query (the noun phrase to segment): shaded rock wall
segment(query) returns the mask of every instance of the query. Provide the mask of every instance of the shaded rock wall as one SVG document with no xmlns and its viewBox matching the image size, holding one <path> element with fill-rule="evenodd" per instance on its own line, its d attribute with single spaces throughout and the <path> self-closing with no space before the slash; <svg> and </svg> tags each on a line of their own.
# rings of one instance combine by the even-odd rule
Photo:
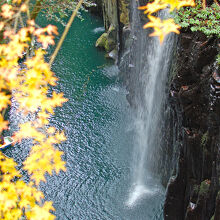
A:
<svg viewBox="0 0 220 220">
<path fill-rule="evenodd" d="M 108 52 L 114 51 L 114 53 L 118 53 L 120 57 L 123 34 L 123 29 L 125 26 L 129 26 L 129 0 L 103 0 L 101 4 L 102 4 L 102 8 L 104 24 L 107 35 L 107 40 L 105 44 L 106 45 L 111 45 L 110 47 L 106 46 L 99 45 L 97 40 L 96 46 L 99 47 L 103 48 Z M 103 38 L 103 36 L 100 37 Z"/>
<path fill-rule="evenodd" d="M 219 196 L 217 196 L 220 189 L 220 112 L 220 87 L 219 68 L 215 63 L 219 42 L 216 38 L 207 39 L 202 33 L 182 33 L 179 38 L 179 43 L 177 51 L 177 60 L 175 74 L 171 84 L 169 100 L 175 113 L 175 119 L 180 123 L 177 130 L 179 144 L 178 148 L 180 152 L 178 163 L 178 168 L 176 176 L 172 177 L 168 185 L 167 193 L 164 208 L 164 219 L 169 220 L 208 220 L 212 218 L 212 220 L 220 219 L 219 210 Z"/>
</svg>

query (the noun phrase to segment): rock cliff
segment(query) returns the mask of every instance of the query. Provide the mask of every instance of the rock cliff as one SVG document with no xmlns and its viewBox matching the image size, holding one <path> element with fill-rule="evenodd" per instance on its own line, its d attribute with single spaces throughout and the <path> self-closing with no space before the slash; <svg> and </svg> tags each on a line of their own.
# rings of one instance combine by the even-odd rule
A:
<svg viewBox="0 0 220 220">
<path fill-rule="evenodd" d="M 217 39 L 213 38 L 208 39 L 201 33 L 195 33 L 188 32 L 180 34 L 177 51 L 177 57 L 175 73 L 170 88 L 170 95 L 169 99 L 179 123 L 177 134 L 179 144 L 178 148 L 180 152 L 178 163 L 177 175 L 170 179 L 167 190 L 166 199 L 164 207 L 164 219 L 171 220 L 177 219 L 194 220 L 215 220 L 220 219 L 219 211 L 220 169 L 220 88 L 219 68 L 216 63 L 216 58 L 219 43 Z"/>
<path fill-rule="evenodd" d="M 122 42 L 123 28 L 129 25 L 129 0 L 103 0 L 101 3 L 97 2 L 98 6 L 99 5 L 101 4 L 103 16 L 104 24 L 106 32 L 97 40 L 96 45 L 98 47 L 105 48 L 106 52 L 116 54 L 114 57 L 116 59 L 118 54 L 120 57 L 121 46 Z"/>
</svg>

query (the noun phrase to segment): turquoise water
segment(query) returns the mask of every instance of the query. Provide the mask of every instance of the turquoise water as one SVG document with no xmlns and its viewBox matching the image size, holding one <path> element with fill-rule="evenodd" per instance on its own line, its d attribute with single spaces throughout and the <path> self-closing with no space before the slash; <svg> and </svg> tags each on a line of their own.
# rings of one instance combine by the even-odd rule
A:
<svg viewBox="0 0 220 220">
<path fill-rule="evenodd" d="M 55 213 L 57 219 L 64 220 L 72 219 L 87 220 L 111 220 L 157 220 L 162 219 L 161 214 L 162 211 L 161 204 L 163 200 L 164 189 L 152 179 L 151 183 L 155 190 L 145 195 L 133 207 L 127 207 L 126 203 L 129 193 L 131 181 L 132 153 L 134 149 L 133 142 L 134 132 L 132 124 L 132 112 L 126 99 L 126 91 L 118 79 L 118 68 L 106 60 L 102 51 L 97 50 L 94 46 L 96 40 L 103 29 L 103 22 L 98 18 L 84 13 L 84 21 L 76 20 L 72 26 L 70 31 L 58 55 L 52 68 L 60 80 L 57 87 L 53 89 L 64 93 L 69 100 L 63 107 L 56 110 L 55 116 L 51 118 L 51 124 L 64 131 L 67 137 L 67 141 L 58 146 L 65 153 L 63 158 L 66 162 L 67 172 L 62 172 L 57 176 L 47 176 L 47 183 L 41 183 L 41 189 L 45 195 L 46 199 L 54 201 Z M 23 144 L 7 151 L 7 155 L 13 156 L 19 164 L 24 160 L 28 153 L 30 148 L 30 142 L 24 142 Z M 14 110 L 12 107 L 11 114 L 12 127 L 15 126 L 18 119 L 14 115 Z M 61 25 L 58 30 L 62 30 Z"/>
</svg>

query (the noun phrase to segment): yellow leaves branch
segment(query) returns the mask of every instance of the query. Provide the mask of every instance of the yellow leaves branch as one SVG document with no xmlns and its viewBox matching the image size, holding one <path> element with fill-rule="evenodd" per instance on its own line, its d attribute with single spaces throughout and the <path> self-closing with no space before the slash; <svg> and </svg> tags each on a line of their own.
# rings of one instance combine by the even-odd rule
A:
<svg viewBox="0 0 220 220">
<path fill-rule="evenodd" d="M 175 24 L 173 20 L 174 19 L 170 19 L 162 20 L 160 18 L 149 15 L 148 17 L 150 21 L 142 27 L 147 28 L 154 28 L 154 32 L 149 35 L 152 36 L 158 36 L 161 43 L 163 42 L 165 36 L 171 32 L 175 32 L 175 33 L 179 34 L 179 30 L 180 26 Z"/>
<path fill-rule="evenodd" d="M 140 10 L 144 10 L 144 14 L 148 15 L 149 22 L 142 27 L 145 28 L 154 28 L 154 32 L 149 36 L 158 36 L 160 41 L 160 43 L 162 43 L 166 35 L 172 32 L 179 34 L 179 32 L 180 26 L 176 24 L 172 18 L 162 20 L 159 18 L 152 15 L 156 13 L 159 11 L 164 9 L 168 7 L 170 7 L 170 12 L 176 9 L 178 10 L 182 7 L 189 6 L 195 6 L 195 4 L 194 0 L 155 0 L 151 3 L 148 3 L 147 5 L 139 7 Z"/>
<path fill-rule="evenodd" d="M 19 219 L 22 215 L 29 219 L 52 219 L 56 218 L 49 212 L 55 209 L 52 206 L 52 202 L 42 202 L 43 194 L 35 188 L 41 181 L 45 181 L 45 173 L 49 173 L 50 175 L 54 172 L 58 174 L 61 170 L 66 171 L 65 163 L 62 159 L 63 153 L 54 147 L 66 139 L 64 133 L 58 131 L 53 127 L 48 127 L 49 119 L 55 108 L 60 106 L 68 100 L 63 97 L 63 93 L 52 92 L 52 94 L 48 94 L 49 86 L 55 86 L 57 79 L 51 70 L 49 64 L 44 61 L 45 52 L 40 48 L 35 50 L 31 56 L 26 55 L 25 62 L 20 63 L 20 59 L 23 59 L 30 45 L 31 37 L 40 43 L 45 50 L 49 45 L 54 45 L 54 35 L 58 34 L 56 26 L 49 25 L 44 28 L 39 28 L 33 20 L 28 20 L 24 28 L 23 21 L 21 14 L 26 13 L 26 18 L 30 17 L 28 6 L 28 1 L 14 0 L 12 5 L 4 4 L 1 8 L 0 13 L 1 17 L 0 26 L 0 30 L 3 34 L 4 41 L 0 44 L 0 112 L 4 112 L 11 104 L 11 97 L 18 105 L 18 112 L 24 115 L 32 114 L 35 116 L 33 120 L 19 125 L 19 130 L 15 132 L 13 137 L 16 142 L 27 138 L 32 139 L 34 145 L 30 152 L 29 157 L 24 161 L 23 166 L 30 176 L 30 183 L 25 183 L 22 179 L 15 181 L 15 177 L 20 178 L 20 174 L 16 169 L 17 164 L 11 159 L 7 158 L 0 152 L 0 170 L 1 174 L 0 189 L 0 219 Z M 3 114 L 0 113 L 0 133 L 4 130 L 8 128 L 8 122 L 4 120 Z M 17 30 L 19 21 L 22 28 Z"/>
</svg>

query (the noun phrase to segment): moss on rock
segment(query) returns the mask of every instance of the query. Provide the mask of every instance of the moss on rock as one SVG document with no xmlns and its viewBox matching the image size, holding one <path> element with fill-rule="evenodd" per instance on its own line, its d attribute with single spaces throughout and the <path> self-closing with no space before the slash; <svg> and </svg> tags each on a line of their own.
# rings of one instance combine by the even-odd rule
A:
<svg viewBox="0 0 220 220">
<path fill-rule="evenodd" d="M 109 52 L 115 48 L 115 43 L 113 39 L 107 39 L 105 43 L 104 49 L 105 47 L 106 52 Z"/>
<path fill-rule="evenodd" d="M 97 40 L 95 46 L 98 47 L 104 48 L 107 40 L 108 35 L 106 34 L 108 33 L 103 33 Z"/>
<path fill-rule="evenodd" d="M 208 180 L 203 180 L 205 181 L 201 182 L 199 192 L 199 196 L 206 196 L 208 193 L 210 185 L 210 181 Z"/>
<path fill-rule="evenodd" d="M 108 33 L 103 33 L 98 39 L 95 46 L 98 47 L 105 49 L 106 52 L 109 52 L 115 49 L 116 45 L 115 39 L 116 31 L 115 27 L 112 24 L 107 32 Z"/>
<path fill-rule="evenodd" d="M 128 10 L 129 3 L 125 1 L 127 0 L 121 0 L 120 3 L 120 22 L 125 25 L 128 25 L 129 23 L 129 8 Z"/>
</svg>

